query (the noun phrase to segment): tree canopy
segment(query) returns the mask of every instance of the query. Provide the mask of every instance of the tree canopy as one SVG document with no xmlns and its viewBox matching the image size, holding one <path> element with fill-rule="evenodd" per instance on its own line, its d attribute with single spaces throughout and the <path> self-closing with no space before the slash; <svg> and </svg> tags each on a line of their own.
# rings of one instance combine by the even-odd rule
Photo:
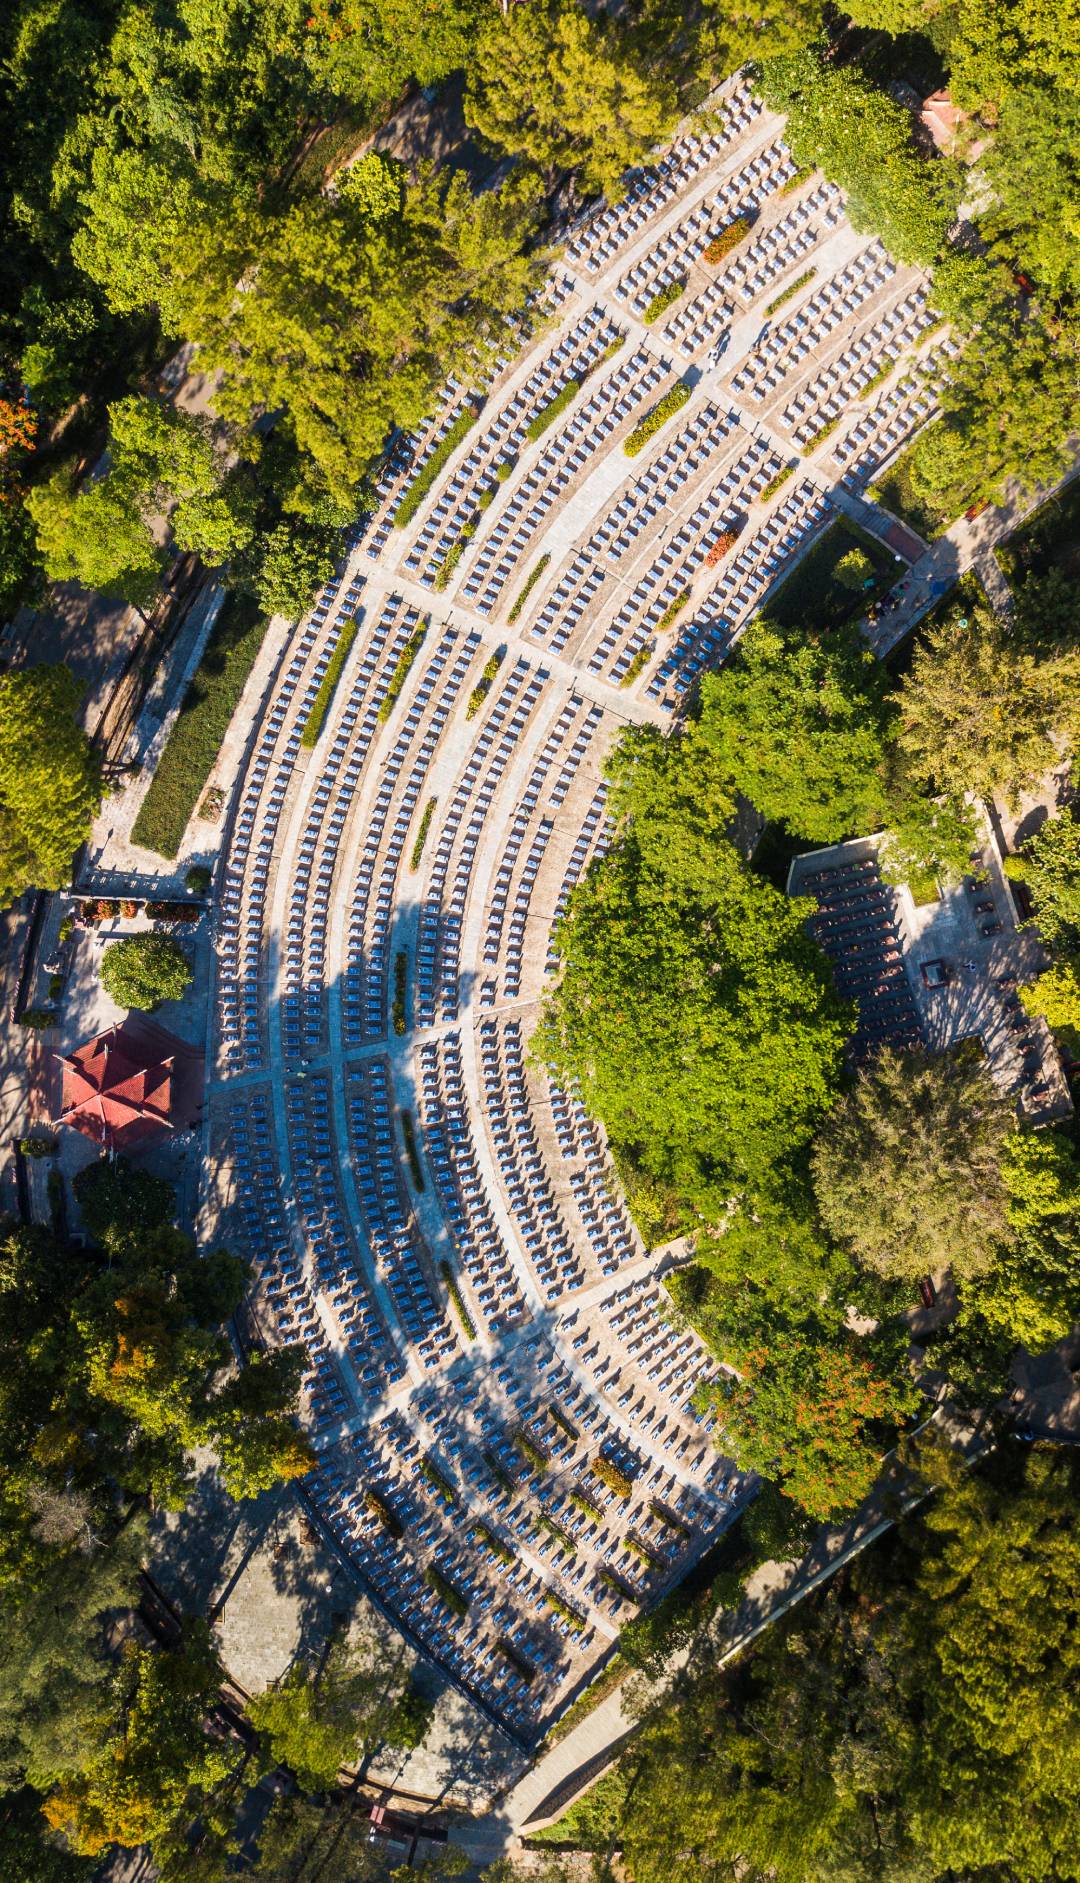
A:
<svg viewBox="0 0 1080 1883">
<path fill-rule="evenodd" d="M 68 669 L 59 665 L 19 669 L 0 675 L 0 903 L 6 906 L 26 888 L 56 889 L 67 880 L 76 850 L 88 837 L 93 818 L 101 802 L 101 768 L 79 721 L 79 687 Z"/>
<path fill-rule="evenodd" d="M 108 945 L 103 954 L 101 964 L 102 985 L 117 1004 L 125 1008 L 153 1010 L 163 1002 L 181 998 L 193 975 L 187 954 L 173 936 L 152 933 L 128 936 Z"/>
<path fill-rule="evenodd" d="M 979 1046 L 964 1045 L 947 1054 L 931 1055 L 920 1049 L 899 1054 L 885 1047 L 860 1070 L 853 1089 L 839 1100 L 821 1129 L 813 1153 L 813 1176 L 818 1205 L 827 1228 L 860 1262 L 885 1278 L 913 1278 L 949 1267 L 960 1278 L 980 1274 L 992 1264 L 996 1245 L 1006 1229 L 1007 1194 L 1001 1163 L 1014 1125 L 1012 1104 L 994 1085 Z"/>
</svg>

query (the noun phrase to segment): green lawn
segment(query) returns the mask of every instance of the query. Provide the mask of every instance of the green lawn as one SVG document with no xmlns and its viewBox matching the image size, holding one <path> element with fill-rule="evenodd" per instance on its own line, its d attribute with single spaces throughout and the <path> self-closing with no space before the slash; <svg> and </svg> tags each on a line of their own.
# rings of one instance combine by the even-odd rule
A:
<svg viewBox="0 0 1080 1883">
<path fill-rule="evenodd" d="M 1075 479 L 1060 495 L 1050 499 L 1010 538 L 997 551 L 998 561 L 1010 583 L 1022 582 L 1029 573 L 1041 578 L 1052 569 L 1057 569 L 1068 579 L 1080 583 L 1080 479 Z"/>
<path fill-rule="evenodd" d="M 813 626 L 822 629 L 834 628 L 862 612 L 874 597 L 888 590 L 903 572 L 904 565 L 897 563 L 891 553 L 842 515 L 837 517 L 765 605 L 764 614 L 784 627 Z M 871 586 L 853 588 L 837 577 L 838 565 L 854 551 L 864 553 L 872 580 Z"/>
<path fill-rule="evenodd" d="M 266 623 L 253 599 L 230 592 L 224 602 L 133 827 L 132 840 L 167 858 L 176 857 L 188 822 L 204 788 L 261 643 Z"/>
<path fill-rule="evenodd" d="M 953 518 L 919 497 L 912 490 L 910 478 L 910 465 L 915 446 L 914 442 L 893 463 L 888 470 L 870 486 L 867 495 L 883 505 L 927 540 L 932 540 L 943 533 Z"/>
</svg>

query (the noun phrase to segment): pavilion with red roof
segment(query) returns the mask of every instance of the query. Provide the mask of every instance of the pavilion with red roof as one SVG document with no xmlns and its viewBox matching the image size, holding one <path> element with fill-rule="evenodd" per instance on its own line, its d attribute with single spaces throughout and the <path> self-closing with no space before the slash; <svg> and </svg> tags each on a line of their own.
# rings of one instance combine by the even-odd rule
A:
<svg viewBox="0 0 1080 1883">
<path fill-rule="evenodd" d="M 62 1070 L 62 1103 L 56 1125 L 69 1124 L 104 1149 L 125 1152 L 157 1141 L 174 1130 L 176 1052 L 163 1049 L 182 1046 L 161 1029 L 148 1030 L 124 1024 L 115 1025 L 74 1049 L 70 1055 L 56 1055 Z"/>
</svg>

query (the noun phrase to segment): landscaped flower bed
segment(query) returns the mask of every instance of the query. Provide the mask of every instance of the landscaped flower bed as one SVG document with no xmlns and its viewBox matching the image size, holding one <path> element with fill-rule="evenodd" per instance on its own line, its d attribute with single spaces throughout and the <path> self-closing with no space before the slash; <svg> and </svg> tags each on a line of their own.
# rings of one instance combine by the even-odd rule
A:
<svg viewBox="0 0 1080 1883">
<path fill-rule="evenodd" d="M 624 444 L 625 456 L 635 457 L 671 416 L 687 403 L 690 397 L 690 387 L 681 379 L 669 390 L 653 409 L 633 430 Z"/>
<path fill-rule="evenodd" d="M 718 263 L 727 257 L 749 232 L 751 227 L 751 219 L 746 215 L 741 215 L 714 236 L 703 252 L 702 260 L 711 265 Z"/>
<path fill-rule="evenodd" d="M 718 565 L 727 555 L 733 547 L 737 539 L 738 532 L 734 530 L 727 530 L 722 533 L 705 557 L 704 567 L 712 568 Z"/>
</svg>

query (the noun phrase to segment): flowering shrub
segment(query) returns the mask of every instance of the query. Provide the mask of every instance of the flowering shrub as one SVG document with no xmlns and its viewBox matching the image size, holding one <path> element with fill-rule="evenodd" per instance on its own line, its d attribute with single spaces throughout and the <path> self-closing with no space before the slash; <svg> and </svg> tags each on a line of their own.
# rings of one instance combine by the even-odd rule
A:
<svg viewBox="0 0 1080 1883">
<path fill-rule="evenodd" d="M 737 530 L 725 530 L 720 536 L 706 555 L 704 566 L 708 568 L 713 568 L 730 552 L 737 539 Z"/>
<path fill-rule="evenodd" d="M 723 260 L 744 238 L 750 231 L 751 223 L 750 218 L 745 214 L 738 217 L 711 239 L 703 253 L 702 260 L 709 264 L 716 264 Z"/>
</svg>

